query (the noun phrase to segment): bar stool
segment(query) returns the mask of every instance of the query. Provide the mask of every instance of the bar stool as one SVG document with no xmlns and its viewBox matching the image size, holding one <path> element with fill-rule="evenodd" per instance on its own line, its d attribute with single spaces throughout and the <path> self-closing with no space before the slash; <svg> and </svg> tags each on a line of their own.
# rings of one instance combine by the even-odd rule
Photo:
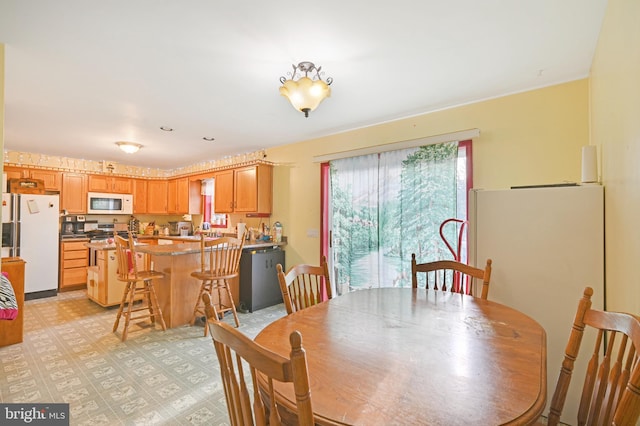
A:
<svg viewBox="0 0 640 426">
<path fill-rule="evenodd" d="M 202 294 L 208 293 L 215 302 L 216 312 L 221 315 L 228 311 L 233 312 L 236 327 L 239 327 L 239 321 L 230 287 L 229 280 L 239 276 L 239 264 L 244 242 L 244 236 L 240 239 L 229 237 L 225 237 L 214 239 L 206 239 L 202 233 L 200 242 L 201 254 L 201 270 L 190 273 L 192 277 L 202 281 L 200 291 L 195 304 L 191 325 L 195 324 L 196 318 L 205 316 Z M 208 327 L 204 326 L 204 336 L 208 335 Z M 215 290 L 217 297 L 213 296 Z"/>
<path fill-rule="evenodd" d="M 122 299 L 113 328 L 113 333 L 118 329 L 120 318 L 124 317 L 124 328 L 122 334 L 123 343 L 127 338 L 129 324 L 131 319 L 149 318 L 154 325 L 158 321 L 165 332 L 166 326 L 156 295 L 152 280 L 164 277 L 163 273 L 151 270 L 148 260 L 143 270 L 139 270 L 133 237 L 130 232 L 127 240 L 114 233 L 114 237 L 118 266 L 117 276 L 118 280 L 126 283 Z M 133 304 L 142 298 L 142 303 L 137 306 Z M 146 313 L 133 316 L 135 312 L 145 311 Z"/>
</svg>

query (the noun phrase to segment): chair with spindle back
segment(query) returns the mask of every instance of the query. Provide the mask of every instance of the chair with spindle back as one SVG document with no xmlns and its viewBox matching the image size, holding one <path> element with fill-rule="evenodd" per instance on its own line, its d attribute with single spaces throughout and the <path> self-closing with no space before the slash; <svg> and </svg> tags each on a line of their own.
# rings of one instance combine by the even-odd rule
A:
<svg viewBox="0 0 640 426">
<path fill-rule="evenodd" d="M 579 352 L 589 336 L 585 335 L 585 329 L 595 329 L 593 351 L 585 354 L 590 359 L 584 379 L 578 378 L 583 385 L 577 420 L 577 425 L 635 425 L 640 418 L 640 357 L 638 351 L 640 347 L 640 318 L 630 314 L 591 309 L 593 289 L 588 287 L 583 291 L 583 296 L 579 302 L 557 383 L 551 403 L 547 425 L 555 426 L 559 423 L 572 375 L 575 360 L 580 356 Z"/>
<path fill-rule="evenodd" d="M 482 286 L 479 298 L 488 299 L 489 286 L 492 267 L 492 260 L 488 258 L 484 269 L 477 268 L 460 262 L 449 260 L 445 260 L 423 263 L 417 263 L 415 254 L 412 254 L 411 266 L 412 270 L 412 288 L 418 288 L 418 273 L 424 273 L 425 285 L 426 289 L 433 288 L 437 290 L 448 291 L 476 296 L 474 284 L 474 279 L 482 280 Z"/>
<path fill-rule="evenodd" d="M 139 269 L 138 260 L 135 249 L 135 243 L 131 232 L 126 239 L 114 233 L 114 239 L 118 266 L 117 275 L 118 280 L 126 283 L 123 295 L 113 328 L 114 333 L 118 328 L 120 319 L 123 315 L 125 320 L 122 335 L 122 342 L 127 339 L 130 321 L 133 319 L 150 318 L 152 323 L 159 322 L 163 330 L 167 328 L 157 298 L 152 280 L 162 278 L 164 273 L 152 270 L 147 258 L 143 269 Z M 141 299 L 139 306 L 134 303 Z M 146 312 L 143 314 L 136 314 L 136 312 Z"/>
<path fill-rule="evenodd" d="M 302 335 L 296 330 L 288 337 L 292 348 L 288 359 L 265 348 L 226 323 L 221 321 L 208 293 L 204 293 L 202 297 L 208 326 L 219 362 L 224 391 L 231 425 L 264 425 L 297 424 L 303 426 L 310 426 L 314 423 L 307 365 L 306 354 L 302 346 Z M 292 384 L 296 400 L 295 412 L 285 409 L 278 404 L 274 387 L 274 381 Z M 246 383 L 250 376 L 251 384 Z"/>
<path fill-rule="evenodd" d="M 326 257 L 323 255 L 320 267 L 306 264 L 301 264 L 294 266 L 285 274 L 281 264 L 276 264 L 278 278 L 281 291 L 287 314 L 303 309 L 332 298 L 332 293 Z"/>
<path fill-rule="evenodd" d="M 215 239 L 207 238 L 202 234 L 200 240 L 201 266 L 199 270 L 192 272 L 191 276 L 201 281 L 201 287 L 194 307 L 191 325 L 193 325 L 199 316 L 204 316 L 202 301 L 203 294 L 207 293 L 211 295 L 216 291 L 217 305 L 217 313 L 221 315 L 228 311 L 232 312 L 237 327 L 240 326 L 230 286 L 230 280 L 238 277 L 240 260 L 245 239 L 241 238 L 225 237 Z M 207 336 L 208 328 L 204 327 L 204 335 Z"/>
</svg>

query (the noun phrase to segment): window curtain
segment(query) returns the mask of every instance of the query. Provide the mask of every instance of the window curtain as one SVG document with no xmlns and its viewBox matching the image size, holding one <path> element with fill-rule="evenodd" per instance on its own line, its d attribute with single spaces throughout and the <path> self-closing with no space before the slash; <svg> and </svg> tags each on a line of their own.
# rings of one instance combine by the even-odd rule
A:
<svg viewBox="0 0 640 426">
<path fill-rule="evenodd" d="M 456 216 L 458 142 L 444 143 L 332 161 L 330 162 L 331 204 L 333 279 L 338 295 L 353 290 L 377 287 L 411 287 L 411 254 L 415 252 L 420 262 L 448 258 L 448 251 L 439 234 L 439 227 L 444 220 Z"/>
</svg>

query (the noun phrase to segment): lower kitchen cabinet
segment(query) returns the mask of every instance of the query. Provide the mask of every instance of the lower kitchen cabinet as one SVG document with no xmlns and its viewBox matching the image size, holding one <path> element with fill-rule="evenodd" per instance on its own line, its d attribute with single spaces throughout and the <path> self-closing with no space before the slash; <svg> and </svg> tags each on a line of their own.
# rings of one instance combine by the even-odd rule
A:
<svg viewBox="0 0 640 426">
<path fill-rule="evenodd" d="M 97 250 L 96 257 L 96 265 L 90 266 L 87 272 L 87 292 L 89 299 L 104 307 L 114 306 L 120 304 L 123 296 L 126 283 L 118 280 L 117 276 L 118 266 L 117 258 L 115 250 Z M 139 268 L 144 268 L 144 255 L 137 253 L 137 259 Z"/>
<path fill-rule="evenodd" d="M 76 289 L 81 285 L 86 285 L 89 250 L 85 245 L 89 240 L 84 240 L 62 241 L 60 248 L 60 266 L 59 289 L 61 291 L 72 289 Z"/>
<path fill-rule="evenodd" d="M 284 270 L 285 264 L 285 252 L 279 248 L 274 249 L 265 249 L 261 250 L 247 249 L 243 250 L 240 262 L 240 303 L 239 308 L 251 312 L 281 303 L 282 303 L 282 296 L 277 275 L 276 265 L 280 263 Z"/>
</svg>

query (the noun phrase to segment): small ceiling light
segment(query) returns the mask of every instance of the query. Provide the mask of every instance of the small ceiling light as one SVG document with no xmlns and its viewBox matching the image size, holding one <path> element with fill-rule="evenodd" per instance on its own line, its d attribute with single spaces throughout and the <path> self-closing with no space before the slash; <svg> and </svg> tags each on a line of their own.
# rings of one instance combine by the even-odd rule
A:
<svg viewBox="0 0 640 426">
<path fill-rule="evenodd" d="M 290 80 L 283 77 L 279 78 L 282 85 L 279 90 L 281 95 L 287 97 L 293 106 L 298 110 L 304 113 L 306 118 L 309 116 L 309 112 L 314 110 L 325 98 L 330 96 L 331 92 L 329 86 L 334 80 L 330 77 L 326 78 L 326 82 L 321 79 L 321 67 L 317 67 L 311 62 L 302 62 L 297 65 L 292 65 L 294 73 L 290 73 Z M 312 73 L 310 78 L 308 73 Z"/>
<path fill-rule="evenodd" d="M 161 126 L 160 129 L 164 131 L 170 132 L 174 130 L 174 129 L 168 126 Z"/>
<path fill-rule="evenodd" d="M 137 152 L 142 146 L 143 145 L 135 143 L 129 142 L 116 142 L 116 144 L 120 149 L 126 153 L 131 154 Z"/>
</svg>

